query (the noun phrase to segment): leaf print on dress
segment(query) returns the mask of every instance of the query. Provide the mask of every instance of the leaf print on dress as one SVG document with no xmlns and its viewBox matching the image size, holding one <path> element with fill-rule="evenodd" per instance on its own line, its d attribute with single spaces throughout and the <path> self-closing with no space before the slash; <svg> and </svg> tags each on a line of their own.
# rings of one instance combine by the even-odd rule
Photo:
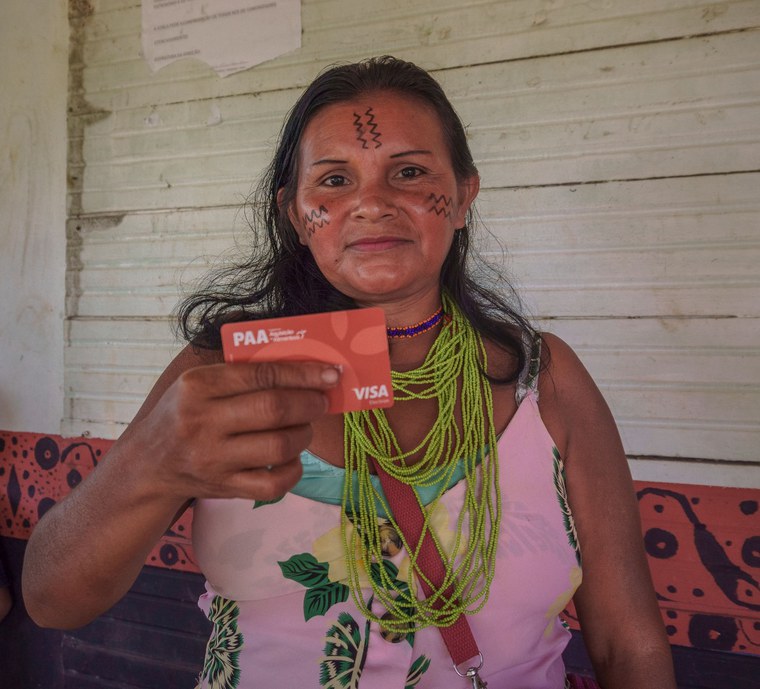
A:
<svg viewBox="0 0 760 689">
<path fill-rule="evenodd" d="M 271 500 L 255 500 L 252 509 L 256 509 L 263 506 L 275 504 L 283 500 L 285 495 L 278 497 Z"/>
<path fill-rule="evenodd" d="M 398 579 L 398 569 L 392 561 L 383 559 L 381 563 L 373 562 L 371 566 L 371 577 L 376 584 L 385 588 L 390 588 L 398 591 L 397 602 L 402 613 L 408 618 L 414 616 L 417 612 L 414 598 L 410 591 L 407 582 Z M 414 630 L 399 632 L 389 628 L 388 621 L 395 621 L 393 613 L 387 612 L 381 617 L 380 630 L 381 637 L 392 643 L 397 643 L 405 639 L 413 648 L 415 634 Z M 373 596 L 367 606 L 370 610 Z"/>
<path fill-rule="evenodd" d="M 351 590 L 345 584 L 330 581 L 328 574 L 329 568 L 326 563 L 320 562 L 310 553 L 302 553 L 291 557 L 286 561 L 279 561 L 278 564 L 285 578 L 293 580 L 307 588 L 304 598 L 304 620 L 306 621 L 318 615 L 324 615 L 333 605 L 347 601 Z"/>
<path fill-rule="evenodd" d="M 422 677 L 422 676 L 429 668 L 431 661 L 427 656 L 421 655 L 412 664 L 408 672 L 404 689 L 414 689 Z"/>
<path fill-rule="evenodd" d="M 207 645 L 203 668 L 196 689 L 203 687 L 210 689 L 233 689 L 239 686 L 240 678 L 239 655 L 243 645 L 243 636 L 238 630 L 239 606 L 234 602 L 216 594 L 212 601 L 208 616 L 213 625 L 212 633 Z"/>
<path fill-rule="evenodd" d="M 320 660 L 320 686 L 330 689 L 358 689 L 359 682 L 366 657 L 369 622 L 366 623 L 364 637 L 362 637 L 359 625 L 349 613 L 343 612 L 338 617 L 337 623 L 329 628 L 325 641 L 324 655 Z"/>
<path fill-rule="evenodd" d="M 568 500 L 565 479 L 564 463 L 557 448 L 553 445 L 552 449 L 553 457 L 553 476 L 555 488 L 562 512 L 565 529 L 569 542 L 575 553 L 578 564 L 581 565 L 581 557 L 576 530 Z"/>
</svg>

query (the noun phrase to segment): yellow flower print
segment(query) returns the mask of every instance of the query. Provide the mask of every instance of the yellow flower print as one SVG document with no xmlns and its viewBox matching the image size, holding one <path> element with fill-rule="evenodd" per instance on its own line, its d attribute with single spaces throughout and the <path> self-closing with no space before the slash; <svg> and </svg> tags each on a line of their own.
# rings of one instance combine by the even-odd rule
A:
<svg viewBox="0 0 760 689">
<path fill-rule="evenodd" d="M 328 576 L 331 582 L 337 582 L 348 584 L 349 578 L 340 526 L 336 526 L 315 540 L 312 547 L 313 556 L 320 562 L 328 563 L 329 571 Z M 439 502 L 430 510 L 429 521 L 431 530 L 436 534 L 445 553 L 451 558 L 456 542 L 456 531 L 451 527 L 449 513 L 443 502 Z M 392 528 L 387 519 L 378 519 L 383 540 L 383 553 L 390 557 L 401 551 L 398 546 L 400 540 L 397 535 L 391 533 Z M 370 581 L 363 563 L 358 538 L 354 557 L 361 587 L 371 587 Z M 409 557 L 405 555 L 399 564 L 398 580 L 408 581 L 410 562 Z M 349 521 L 346 525 L 346 537 L 348 542 L 352 542 L 355 526 Z M 463 538 L 457 549 L 457 555 L 464 553 L 467 545 Z"/>
<path fill-rule="evenodd" d="M 549 621 L 545 629 L 544 636 L 549 636 L 555 619 L 564 610 L 582 581 L 582 569 L 578 566 L 573 566 L 569 572 L 569 579 L 570 585 L 568 589 L 559 594 L 546 613 L 545 618 Z"/>
<path fill-rule="evenodd" d="M 349 581 L 346 559 L 340 525 L 339 525 L 317 538 L 313 544 L 312 551 L 316 559 L 320 562 L 328 563 L 328 577 L 331 582 L 339 582 L 348 585 Z M 360 582 L 362 588 L 370 586 L 370 581 L 363 564 L 358 544 L 354 556 Z M 352 542 L 354 526 L 350 521 L 346 525 L 346 535 L 348 542 Z"/>
</svg>

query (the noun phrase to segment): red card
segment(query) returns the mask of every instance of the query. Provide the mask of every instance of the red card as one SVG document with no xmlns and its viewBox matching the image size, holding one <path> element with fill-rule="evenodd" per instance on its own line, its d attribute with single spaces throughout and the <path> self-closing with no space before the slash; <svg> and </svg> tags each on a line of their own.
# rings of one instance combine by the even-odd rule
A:
<svg viewBox="0 0 760 689">
<path fill-rule="evenodd" d="M 393 395 L 384 312 L 379 307 L 224 324 L 221 329 L 224 358 L 227 363 L 262 361 L 318 361 L 333 364 L 342 370 L 341 380 L 338 386 L 327 391 L 330 414 L 393 406 Z"/>
</svg>

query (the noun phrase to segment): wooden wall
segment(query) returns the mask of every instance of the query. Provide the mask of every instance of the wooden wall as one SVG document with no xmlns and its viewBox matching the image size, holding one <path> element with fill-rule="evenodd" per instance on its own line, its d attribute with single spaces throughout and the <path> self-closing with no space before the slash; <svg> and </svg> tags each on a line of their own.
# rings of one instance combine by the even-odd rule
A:
<svg viewBox="0 0 760 689">
<path fill-rule="evenodd" d="M 0 390 L 0 428 L 18 431 L 59 432 L 64 400 L 64 286 L 66 262 L 66 148 L 67 126 L 68 22 L 65 2 L 31 3 L 26 0 L 4 0 L 0 5 L 0 200 Z"/>
<path fill-rule="evenodd" d="M 388 52 L 420 63 L 441 80 L 462 115 L 483 180 L 481 214 L 486 225 L 509 251 L 504 256 L 484 234 L 480 247 L 488 259 L 513 276 L 537 322 L 567 339 L 577 350 L 610 401 L 637 479 L 758 488 L 760 432 L 760 273 L 760 2 L 756 0 L 658 0 L 589 2 L 556 0 L 376 2 L 303 1 L 303 48 L 222 80 L 203 64 L 188 59 L 151 74 L 140 53 L 140 4 L 134 0 L 72 2 L 67 310 L 65 434 L 114 437 L 124 428 L 157 375 L 176 350 L 167 319 L 181 290 L 247 231 L 241 206 L 259 171 L 268 162 L 283 115 L 316 72 L 329 63 Z"/>
</svg>

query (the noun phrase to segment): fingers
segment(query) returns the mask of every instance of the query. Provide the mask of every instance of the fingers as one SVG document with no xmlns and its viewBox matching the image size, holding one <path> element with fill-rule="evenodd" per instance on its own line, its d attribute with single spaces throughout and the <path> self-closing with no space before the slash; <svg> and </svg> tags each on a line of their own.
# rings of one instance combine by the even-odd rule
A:
<svg viewBox="0 0 760 689">
<path fill-rule="evenodd" d="M 213 469 L 203 470 L 200 466 L 200 475 L 206 476 L 195 492 L 195 497 L 224 498 L 242 498 L 267 501 L 281 497 L 300 480 L 302 473 L 300 453 L 310 442 L 312 435 L 311 426 L 305 425 L 278 431 L 242 434 L 229 439 L 217 447 Z"/>
<path fill-rule="evenodd" d="M 217 364 L 188 369 L 178 377 L 139 426 L 145 438 L 144 445 L 153 444 L 156 437 L 164 438 L 150 455 L 156 458 L 153 465 L 167 491 L 186 497 L 243 497 L 257 499 L 273 499 L 285 493 L 299 480 L 301 474 L 300 453 L 312 440 L 311 424 L 325 414 L 328 406 L 325 391 L 337 383 L 339 375 L 334 366 L 312 362 L 274 362 L 249 364 Z"/>
<path fill-rule="evenodd" d="M 232 495 L 236 497 L 252 499 L 260 501 L 271 501 L 280 498 L 297 484 L 302 475 L 302 466 L 300 460 L 296 459 L 278 466 L 274 466 L 270 469 L 265 468 L 238 472 L 229 477 L 227 486 Z"/>
<path fill-rule="evenodd" d="M 217 398 L 209 403 L 208 412 L 221 433 L 233 435 L 243 433 L 281 429 L 313 422 L 327 411 L 328 405 L 327 399 L 323 393 L 311 390 L 269 389 L 240 394 L 233 397 Z"/>
<path fill-rule="evenodd" d="M 302 389 L 325 390 L 335 386 L 340 378 L 337 370 L 333 365 L 316 362 L 295 362 L 279 361 L 277 362 L 265 362 L 226 364 L 218 364 L 200 367 L 187 371 L 183 376 L 186 384 L 198 387 L 208 397 L 227 397 L 258 390 L 279 389 Z"/>
<path fill-rule="evenodd" d="M 308 445 L 311 441 L 313 433 L 310 425 L 306 424 L 277 431 L 272 431 L 249 433 L 229 437 L 219 448 L 220 457 L 224 458 L 227 469 L 231 472 L 243 471 L 266 468 L 274 469 L 300 458 L 300 454 Z"/>
</svg>

